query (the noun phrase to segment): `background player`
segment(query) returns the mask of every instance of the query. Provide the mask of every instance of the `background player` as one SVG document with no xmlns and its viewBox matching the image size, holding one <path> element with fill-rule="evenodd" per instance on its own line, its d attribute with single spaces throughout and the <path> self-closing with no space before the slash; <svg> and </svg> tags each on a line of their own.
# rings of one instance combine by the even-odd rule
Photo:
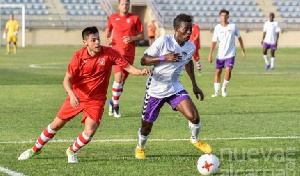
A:
<svg viewBox="0 0 300 176">
<path fill-rule="evenodd" d="M 199 139 L 199 135 L 201 127 L 200 117 L 195 105 L 179 80 L 180 74 L 184 65 L 192 83 L 194 93 L 197 99 L 204 100 L 204 94 L 198 86 L 195 79 L 193 62 L 192 60 L 192 56 L 195 50 L 195 46 L 189 41 L 190 36 L 192 32 L 192 21 L 191 16 L 185 14 L 181 14 L 175 17 L 173 24 L 175 32 L 175 35 L 168 35 L 160 37 L 144 52 L 144 55 L 141 60 L 141 64 L 150 66 L 153 65 L 153 74 L 148 78 L 142 113 L 141 127 L 138 131 L 138 144 L 135 151 L 135 157 L 138 159 L 146 159 L 145 150 L 145 145 L 152 129 L 153 124 L 156 120 L 163 105 L 166 103 L 170 104 L 173 110 L 181 112 L 189 121 L 189 125 L 191 132 L 191 143 L 205 153 L 211 153 L 212 151 L 211 147 L 207 144 Z"/>
<path fill-rule="evenodd" d="M 78 137 L 74 144 L 67 148 L 66 153 L 67 154 L 69 163 L 77 163 L 78 161 L 76 156 L 76 152 L 91 141 L 93 136 L 100 124 L 106 100 L 107 90 L 111 73 L 112 65 L 117 65 L 124 68 L 127 71 L 135 75 L 142 75 L 152 72 L 148 69 L 141 70 L 131 65 L 124 59 L 121 56 L 118 52 L 108 47 L 104 47 L 100 45 L 100 40 L 98 31 L 96 27 L 87 27 L 82 32 L 83 43 L 85 47 L 77 51 L 72 58 L 69 64 L 68 69 L 64 78 L 63 84 L 68 96 L 63 104 L 56 117 L 51 124 L 49 124 L 41 134 L 32 148 L 25 151 L 18 157 L 18 160 L 25 160 L 41 153 L 42 148 L 68 121 L 72 119 L 78 114 L 83 111 L 83 117 L 81 122 L 85 124 L 84 130 Z"/>
<path fill-rule="evenodd" d="M 129 13 L 130 4 L 130 0 L 119 0 L 118 3 L 119 13 L 112 14 L 108 19 L 107 28 L 105 32 L 106 40 L 107 45 L 112 45 L 112 48 L 116 50 L 131 64 L 133 64 L 135 55 L 135 42 L 139 40 L 143 40 L 144 38 L 143 29 L 143 25 L 139 17 L 136 15 Z M 112 98 L 109 102 L 109 115 L 119 118 L 121 115 L 119 108 L 119 99 L 123 91 L 123 86 L 127 77 L 129 72 L 123 71 L 122 67 L 114 66 L 115 80 L 112 86 Z"/>
<path fill-rule="evenodd" d="M 16 55 L 17 51 L 17 35 L 19 27 L 18 21 L 14 20 L 14 16 L 15 15 L 11 14 L 9 16 L 9 21 L 7 21 L 4 31 L 3 36 L 3 38 L 4 40 L 7 36 L 7 49 L 6 54 L 10 54 L 10 43 L 13 42 L 13 50 Z"/>
<path fill-rule="evenodd" d="M 194 61 L 195 61 L 198 72 L 198 76 L 201 76 L 201 64 L 200 60 L 199 51 L 201 49 L 200 42 L 200 29 L 198 25 L 194 23 L 194 20 L 193 22 L 192 33 L 190 39 L 191 42 L 194 43 L 194 44 L 196 48 L 195 53 L 193 55 Z"/>
<path fill-rule="evenodd" d="M 275 51 L 277 48 L 279 36 L 279 33 L 281 30 L 278 22 L 274 21 L 274 17 L 275 17 L 274 13 L 270 13 L 269 17 L 269 21 L 267 21 L 264 23 L 263 34 L 263 38 L 261 43 L 263 46 L 263 56 L 266 65 L 265 70 L 268 70 L 271 66 L 271 70 L 275 69 L 274 68 L 275 60 Z M 271 49 L 271 65 L 268 58 L 267 51 L 269 49 Z"/>
<path fill-rule="evenodd" d="M 219 14 L 220 19 L 221 23 L 216 25 L 214 29 L 214 33 L 213 35 L 212 42 L 208 58 L 208 62 L 212 63 L 212 53 L 217 43 L 218 42 L 219 42 L 219 46 L 217 55 L 216 60 L 216 70 L 214 84 L 215 93 L 211 96 L 216 98 L 219 94 L 222 70 L 225 66 L 226 64 L 226 72 L 224 77 L 224 81 L 222 87 L 222 96 L 226 98 L 227 94 L 226 88 L 230 81 L 231 76 L 231 72 L 233 68 L 235 60 L 235 37 L 236 35 L 238 39 L 242 50 L 242 57 L 245 58 L 245 51 L 242 38 L 241 38 L 237 25 L 233 23 L 229 23 L 228 18 L 229 20 L 229 11 L 222 9 Z"/>
<path fill-rule="evenodd" d="M 155 24 L 155 20 L 151 20 L 151 24 L 148 25 L 148 34 L 149 42 L 149 46 L 151 46 L 155 39 L 156 28 Z"/>
</svg>

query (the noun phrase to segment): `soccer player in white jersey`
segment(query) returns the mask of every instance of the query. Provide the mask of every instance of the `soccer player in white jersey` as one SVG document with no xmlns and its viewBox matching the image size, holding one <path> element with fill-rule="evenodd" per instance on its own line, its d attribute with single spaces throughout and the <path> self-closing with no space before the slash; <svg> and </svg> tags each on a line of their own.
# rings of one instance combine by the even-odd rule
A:
<svg viewBox="0 0 300 176">
<path fill-rule="evenodd" d="M 275 51 L 277 48 L 278 41 L 279 37 L 279 33 L 281 30 L 278 22 L 274 21 L 274 17 L 275 17 L 274 13 L 270 13 L 269 18 L 270 20 L 265 22 L 264 24 L 263 33 L 263 38 L 261 43 L 263 46 L 263 56 L 266 65 L 265 70 L 268 70 L 271 66 L 271 70 L 275 69 L 274 68 L 275 58 Z M 271 49 L 271 63 L 270 63 L 268 58 L 267 51 L 269 49 Z"/>
<path fill-rule="evenodd" d="M 138 159 L 146 159 L 145 150 L 145 146 L 146 142 L 149 137 L 153 124 L 156 120 L 163 105 L 167 103 L 171 106 L 173 110 L 181 112 L 188 120 L 190 131 L 191 129 L 191 137 L 190 142 L 196 147 L 205 153 L 211 153 L 212 149 L 209 145 L 199 139 L 199 135 L 201 127 L 200 117 L 197 109 L 190 97 L 188 93 L 183 87 L 179 80 L 180 74 L 184 66 L 188 75 L 189 75 L 193 87 L 193 91 L 197 99 L 204 100 L 204 95 L 202 91 L 198 86 L 195 79 L 192 57 L 195 50 L 194 44 L 189 41 L 192 31 L 192 20 L 191 16 L 184 14 L 179 14 L 174 20 L 173 24 L 175 31 L 175 35 L 167 35 L 159 37 L 144 53 L 144 55 L 141 59 L 141 64 L 150 66 L 153 65 L 153 70 L 152 74 L 148 79 L 146 85 L 146 90 L 143 105 L 142 114 L 141 127 L 138 131 L 138 144 L 135 150 L 135 157 Z"/>
<path fill-rule="evenodd" d="M 219 46 L 216 58 L 216 68 L 214 84 L 215 93 L 211 96 L 213 97 L 217 97 L 219 95 L 219 91 L 221 83 L 221 78 L 222 70 L 226 65 L 226 71 L 222 87 L 222 96 L 226 98 L 227 94 L 226 88 L 230 81 L 231 75 L 235 60 L 235 37 L 236 35 L 238 39 L 242 50 L 242 57 L 245 58 L 245 51 L 243 43 L 243 41 L 239 32 L 237 25 L 228 21 L 229 17 L 229 11 L 222 9 L 219 14 L 220 19 L 221 23 L 216 25 L 214 29 L 214 33 L 213 35 L 212 42 L 208 58 L 208 60 L 211 64 L 213 60 L 212 58 L 212 54 L 217 42 L 219 42 Z"/>
</svg>

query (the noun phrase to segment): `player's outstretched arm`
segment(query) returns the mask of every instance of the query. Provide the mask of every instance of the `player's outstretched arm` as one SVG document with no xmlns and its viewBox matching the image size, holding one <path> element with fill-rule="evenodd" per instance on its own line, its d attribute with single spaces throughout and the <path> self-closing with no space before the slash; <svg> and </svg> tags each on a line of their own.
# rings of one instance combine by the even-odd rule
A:
<svg viewBox="0 0 300 176">
<path fill-rule="evenodd" d="M 185 66 L 186 71 L 189 76 L 192 83 L 193 89 L 193 91 L 197 99 L 199 99 L 199 95 L 200 96 L 200 100 L 203 101 L 204 99 L 204 95 L 202 91 L 198 86 L 196 82 L 194 71 L 194 65 L 192 60 L 187 64 Z"/>
<path fill-rule="evenodd" d="M 144 55 L 141 59 L 141 65 L 145 65 L 150 66 L 160 62 L 176 62 L 181 58 L 178 53 L 172 53 L 174 52 L 167 54 L 166 55 L 158 56 L 150 56 L 146 54 L 144 54 Z"/>
<path fill-rule="evenodd" d="M 142 69 L 140 69 L 130 64 L 129 64 L 125 67 L 124 68 L 125 70 L 131 74 L 139 76 L 140 75 L 144 75 L 151 74 L 151 70 L 146 68 Z"/>
</svg>

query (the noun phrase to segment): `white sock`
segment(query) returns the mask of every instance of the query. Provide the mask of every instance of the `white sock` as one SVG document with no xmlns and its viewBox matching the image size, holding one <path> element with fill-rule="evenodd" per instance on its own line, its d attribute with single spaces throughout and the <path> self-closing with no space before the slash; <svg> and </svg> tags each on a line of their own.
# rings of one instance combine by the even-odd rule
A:
<svg viewBox="0 0 300 176">
<path fill-rule="evenodd" d="M 215 82 L 214 84 L 215 94 L 219 94 L 220 84 L 221 83 L 217 83 Z"/>
<path fill-rule="evenodd" d="M 265 59 L 265 64 L 268 65 L 270 64 L 268 60 L 268 55 L 263 55 L 264 61 Z"/>
<path fill-rule="evenodd" d="M 138 131 L 138 136 L 139 140 L 138 138 L 138 143 L 137 147 L 140 149 L 144 149 L 145 148 L 145 144 L 147 141 L 149 137 L 149 135 L 147 136 L 141 135 L 141 127 Z"/>
<path fill-rule="evenodd" d="M 194 124 L 189 121 L 189 126 L 191 133 L 191 139 L 192 143 L 195 143 L 199 141 L 199 135 L 201 128 L 201 120 L 198 124 Z"/>
<path fill-rule="evenodd" d="M 275 61 L 275 57 L 271 57 L 271 63 L 270 67 L 273 68 L 274 68 Z"/>
<path fill-rule="evenodd" d="M 228 79 L 228 81 L 224 79 L 222 87 L 222 89 L 226 89 L 226 88 L 230 81 Z"/>
</svg>

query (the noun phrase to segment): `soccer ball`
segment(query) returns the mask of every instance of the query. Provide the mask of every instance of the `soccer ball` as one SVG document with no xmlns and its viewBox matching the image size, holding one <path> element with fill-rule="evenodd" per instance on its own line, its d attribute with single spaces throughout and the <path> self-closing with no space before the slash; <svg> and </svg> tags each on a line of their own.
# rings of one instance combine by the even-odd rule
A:
<svg viewBox="0 0 300 176">
<path fill-rule="evenodd" d="M 197 168 L 199 172 L 203 175 L 208 175 L 217 173 L 219 169 L 220 165 L 218 157 L 212 154 L 205 154 L 201 156 L 200 157 L 197 162 Z"/>
</svg>

